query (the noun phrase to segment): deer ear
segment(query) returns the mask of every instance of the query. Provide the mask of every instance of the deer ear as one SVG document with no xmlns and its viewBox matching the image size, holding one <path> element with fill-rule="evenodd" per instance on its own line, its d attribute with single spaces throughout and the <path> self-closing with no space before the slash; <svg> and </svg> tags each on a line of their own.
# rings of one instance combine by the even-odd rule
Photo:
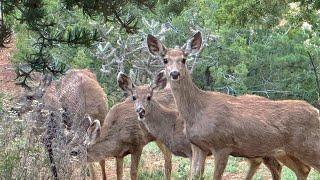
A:
<svg viewBox="0 0 320 180">
<path fill-rule="evenodd" d="M 149 34 L 147 37 L 147 43 L 149 51 L 149 52 L 155 56 L 161 56 L 161 57 L 165 56 L 166 52 L 166 47 L 155 37 Z"/>
<path fill-rule="evenodd" d="M 101 128 L 100 121 L 98 120 L 94 120 L 91 124 L 87 130 L 88 139 L 88 143 L 89 145 L 94 143 L 99 136 L 100 136 L 100 132 Z"/>
<path fill-rule="evenodd" d="M 187 43 L 181 48 L 184 50 L 185 54 L 189 55 L 189 54 L 193 53 L 197 53 L 201 49 L 202 41 L 202 37 L 201 32 L 197 32 L 192 38 L 187 41 Z"/>
<path fill-rule="evenodd" d="M 156 76 L 154 82 L 153 89 L 157 88 L 160 89 L 164 89 L 166 87 L 167 83 L 167 79 L 165 74 L 165 70 L 161 70 Z"/>
<path fill-rule="evenodd" d="M 92 123 L 91 117 L 87 114 L 86 113 L 82 121 L 80 122 L 79 127 L 80 128 L 84 130 L 87 130 L 90 126 Z"/>
<path fill-rule="evenodd" d="M 122 90 L 127 92 L 131 92 L 134 87 L 134 84 L 133 84 L 131 79 L 128 76 L 121 72 L 120 71 L 117 78 L 118 84 L 118 85 Z"/>
</svg>

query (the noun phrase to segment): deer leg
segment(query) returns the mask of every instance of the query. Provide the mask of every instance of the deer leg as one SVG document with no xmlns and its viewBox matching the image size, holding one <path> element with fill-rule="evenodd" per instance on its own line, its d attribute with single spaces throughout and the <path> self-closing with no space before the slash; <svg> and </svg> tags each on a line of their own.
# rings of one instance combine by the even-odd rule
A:
<svg viewBox="0 0 320 180">
<path fill-rule="evenodd" d="M 193 159 L 192 157 L 193 156 L 189 157 L 189 163 L 190 161 L 189 165 L 190 164 L 189 170 L 190 168 L 189 173 L 189 180 L 192 180 L 192 173 L 193 163 L 192 165 L 193 161 L 192 163 Z"/>
<path fill-rule="evenodd" d="M 139 163 L 142 152 L 141 148 L 140 150 L 138 150 L 135 152 L 131 154 L 131 168 L 130 172 L 131 180 L 137 180 L 138 171 Z"/>
<path fill-rule="evenodd" d="M 298 159 L 293 156 L 286 154 L 288 155 L 281 156 L 277 156 L 277 159 L 293 171 L 294 171 L 295 175 L 297 176 L 297 180 L 306 180 L 311 169 L 310 167 L 302 162 Z"/>
<path fill-rule="evenodd" d="M 253 159 L 249 159 L 249 163 L 250 165 L 249 169 L 247 173 L 246 180 L 251 180 L 259 167 L 261 165 L 262 161 L 262 159 L 260 158 L 251 158 Z"/>
<path fill-rule="evenodd" d="M 123 176 L 123 157 L 119 158 L 120 157 L 116 157 L 116 168 L 117 176 L 117 180 L 122 180 Z"/>
<path fill-rule="evenodd" d="M 106 177 L 105 164 L 105 160 L 103 160 L 99 161 L 99 162 L 101 169 L 102 179 L 104 180 L 108 179 Z"/>
<path fill-rule="evenodd" d="M 90 179 L 94 180 L 98 178 L 97 177 L 95 173 L 94 167 L 92 166 L 94 166 L 93 163 L 91 163 L 88 165 L 89 167 Z"/>
<path fill-rule="evenodd" d="M 280 180 L 281 178 L 281 173 L 282 167 L 280 163 L 273 157 L 269 157 L 271 156 L 268 157 L 264 157 L 263 160 L 264 163 L 271 172 L 273 179 L 274 180 Z"/>
<path fill-rule="evenodd" d="M 202 151 L 201 151 L 199 155 L 199 161 L 200 165 L 199 163 L 200 171 L 200 177 L 204 177 L 203 176 L 205 169 L 205 165 L 207 154 L 206 152 Z"/>
<path fill-rule="evenodd" d="M 195 179 L 202 178 L 204 171 L 206 157 L 206 153 L 203 150 L 196 146 L 192 144 L 191 143 L 192 153 L 191 161 L 191 165 L 190 172 L 191 170 L 190 177 L 191 179 Z"/>
<path fill-rule="evenodd" d="M 165 163 L 165 175 L 167 180 L 170 180 L 171 179 L 172 163 L 172 154 L 171 152 L 163 143 L 156 141 L 156 143 L 159 148 L 163 154 L 164 155 Z"/>
<path fill-rule="evenodd" d="M 221 180 L 228 161 L 228 157 L 231 152 L 229 149 L 221 149 L 217 150 L 213 150 L 213 154 L 215 159 L 215 164 L 213 178 L 215 180 Z"/>
<path fill-rule="evenodd" d="M 195 163 L 199 160 L 197 160 L 198 156 L 198 154 L 196 150 L 197 149 L 192 147 L 195 146 L 191 144 L 192 151 L 192 155 L 190 159 L 191 164 L 190 167 L 190 174 L 189 178 L 190 180 L 194 179 L 197 175 L 196 171 L 196 167 Z"/>
</svg>

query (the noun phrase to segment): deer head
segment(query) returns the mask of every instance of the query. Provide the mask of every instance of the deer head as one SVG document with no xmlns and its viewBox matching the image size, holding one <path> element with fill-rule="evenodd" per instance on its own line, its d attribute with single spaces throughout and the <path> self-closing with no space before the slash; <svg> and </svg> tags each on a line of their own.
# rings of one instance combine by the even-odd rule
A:
<svg viewBox="0 0 320 180">
<path fill-rule="evenodd" d="M 179 79 L 184 78 L 188 72 L 187 69 L 186 64 L 186 60 L 188 56 L 192 53 L 197 53 L 201 49 L 202 41 L 201 33 L 199 31 L 180 48 L 167 48 L 155 37 L 151 35 L 148 35 L 147 40 L 148 50 L 149 48 L 150 53 L 162 59 L 164 65 L 167 73 L 170 77 L 172 81 L 179 81 Z"/>
<path fill-rule="evenodd" d="M 133 84 L 132 80 L 128 76 L 121 72 L 118 75 L 118 79 L 117 77 L 119 87 L 124 91 L 131 97 L 134 104 L 134 107 L 138 116 L 138 120 L 142 121 L 148 114 L 147 110 L 149 109 L 151 98 L 152 100 L 154 90 L 158 89 L 162 89 L 165 88 L 167 81 L 164 70 L 163 70 L 156 76 L 155 80 L 151 85 L 147 86 L 137 86 Z"/>
<path fill-rule="evenodd" d="M 70 156 L 76 157 L 81 156 L 81 153 L 93 144 L 94 144 L 96 140 L 100 135 L 100 131 L 101 127 L 100 122 L 101 121 L 97 120 L 92 121 L 90 115 L 86 114 L 82 121 L 76 125 L 76 123 L 74 125 L 78 127 L 71 127 L 71 130 L 65 129 L 64 131 L 67 142 L 67 146 L 69 147 L 69 152 Z"/>
<path fill-rule="evenodd" d="M 63 157 L 58 164 L 62 164 L 61 168 L 65 173 L 69 174 L 70 179 L 80 179 L 80 177 L 84 177 L 86 175 L 82 172 L 86 172 L 84 170 L 88 161 L 88 157 L 87 150 L 95 143 L 97 139 L 100 135 L 100 130 L 101 128 L 99 120 L 92 121 L 91 117 L 86 114 L 82 120 L 77 123 L 73 123 L 73 125 L 70 130 L 66 128 L 63 131 L 63 137 L 65 144 L 61 145 L 58 151 L 60 155 L 56 155 Z"/>
</svg>

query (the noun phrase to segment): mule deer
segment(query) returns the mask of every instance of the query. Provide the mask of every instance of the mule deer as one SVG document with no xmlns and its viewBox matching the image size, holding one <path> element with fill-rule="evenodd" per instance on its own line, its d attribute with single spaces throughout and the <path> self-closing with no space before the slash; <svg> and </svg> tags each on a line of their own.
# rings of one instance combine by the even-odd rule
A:
<svg viewBox="0 0 320 180">
<path fill-rule="evenodd" d="M 245 100 L 251 97 L 249 95 L 239 98 L 217 92 L 201 91 L 192 81 L 192 79 L 186 67 L 186 59 L 188 55 L 199 51 L 202 43 L 201 33 L 197 32 L 182 48 L 166 48 L 158 39 L 151 35 L 148 35 L 147 40 L 149 51 L 154 55 L 162 58 L 165 68 L 165 73 L 168 77 L 178 110 L 183 118 L 185 119 L 187 136 L 191 142 L 202 149 L 211 150 L 215 158 L 214 179 L 221 179 L 228 160 L 229 155 L 252 158 L 253 157 L 279 156 L 285 153 L 295 158 L 296 162 L 303 162 L 319 171 L 320 167 L 320 130 L 319 111 L 304 101 L 292 100 L 275 101 L 267 100 L 252 101 L 249 103 Z"/>
<path fill-rule="evenodd" d="M 133 103 L 139 119 L 147 127 L 148 131 L 165 144 L 175 155 L 190 158 L 194 155 L 194 161 L 191 160 L 192 167 L 191 172 L 191 179 L 198 175 L 201 177 L 203 173 L 205 160 L 207 155 L 211 154 L 209 150 L 205 152 L 192 145 L 184 133 L 184 121 L 177 110 L 175 105 L 173 96 L 170 87 L 165 88 L 167 83 L 166 76 L 159 74 L 151 86 L 137 86 L 133 84 L 131 79 L 123 73 L 118 73 L 118 83 L 121 89 L 122 89 L 127 93 L 132 96 Z M 262 158 L 249 158 L 250 166 L 246 179 L 252 179 L 252 178 L 262 161 L 263 161 L 270 170 L 274 179 L 280 179 L 281 166 L 274 157 L 266 157 Z M 292 157 L 282 156 L 279 160 L 290 167 L 297 175 L 306 178 L 304 170 L 306 168 L 309 173 L 310 168 L 300 163 L 296 163 L 296 159 Z M 247 102 L 259 100 L 266 100 L 266 98 L 257 96 L 242 96 Z M 153 97 L 154 91 L 156 89 L 162 89 L 166 88 L 162 91 L 156 91 L 157 96 Z M 165 96 L 167 101 L 163 101 L 161 97 Z M 191 154 L 193 150 L 194 154 Z"/>
<path fill-rule="evenodd" d="M 73 124 L 80 124 L 75 120 L 83 118 L 85 114 L 89 114 L 92 117 L 99 120 L 99 123 L 102 124 L 108 111 L 107 103 L 107 99 L 103 90 L 100 86 L 94 74 L 88 70 L 80 70 L 72 69 L 67 72 L 66 75 L 61 78 L 60 82 L 55 82 L 51 83 L 52 80 L 50 76 L 46 75 L 44 79 L 36 89 L 32 92 L 27 92 L 19 101 L 20 107 L 16 109 L 20 114 L 26 113 L 31 110 L 33 100 L 37 100 L 42 99 L 43 103 L 47 108 L 57 110 L 61 108 L 64 110 L 64 114 L 65 118 L 63 119 L 64 123 L 69 130 Z M 106 180 L 105 173 L 105 164 L 103 159 L 99 163 L 101 166 L 103 177 Z M 36 130 L 38 134 L 44 131 L 42 130 L 39 131 L 39 128 L 35 127 L 35 132 Z M 78 109 L 80 104 L 85 107 Z M 41 126 L 38 124 L 44 122 L 37 122 L 36 126 Z"/>
<path fill-rule="evenodd" d="M 77 128 L 77 132 L 72 135 L 74 137 L 84 137 L 82 138 L 75 138 L 70 143 L 70 154 L 74 156 L 82 156 L 78 153 L 85 147 L 87 147 L 87 161 L 90 162 L 98 161 L 107 157 L 115 157 L 117 162 L 116 164 L 117 168 L 117 179 L 122 179 L 123 173 L 123 157 L 131 153 L 131 168 L 130 175 L 133 180 L 137 179 L 138 166 L 143 147 L 148 143 L 155 140 L 155 139 L 136 118 L 135 112 L 129 99 L 126 100 L 113 106 L 108 113 L 102 127 L 97 123 L 81 123 L 84 124 L 92 124 L 91 126 L 87 125 L 87 128 L 81 129 Z M 166 178 L 170 180 L 171 172 L 171 153 L 161 142 L 156 142 L 165 157 L 165 170 Z M 88 117 L 83 120 L 88 121 Z"/>
<path fill-rule="evenodd" d="M 42 81 L 37 89 L 32 93 L 30 92 L 20 99 L 20 104 L 19 113 L 24 113 L 31 109 L 31 105 L 33 100 L 43 99 L 45 106 L 56 111 L 63 108 L 63 120 L 64 122 L 67 142 L 66 147 L 66 156 L 71 156 L 74 163 L 68 166 L 68 171 L 75 172 L 70 176 L 75 177 L 79 171 L 77 166 L 84 165 L 80 163 L 99 161 L 101 167 L 103 179 L 106 179 L 104 157 L 116 157 L 117 173 L 117 179 L 121 179 L 123 172 L 123 157 L 129 153 L 133 154 L 133 159 L 139 159 L 143 146 L 155 138 L 149 134 L 144 127 L 139 124 L 133 111 L 131 112 L 130 103 L 120 103 L 114 106 L 110 111 L 108 117 L 106 117 L 108 110 L 106 103 L 106 98 L 103 90 L 98 83 L 94 74 L 87 70 L 70 70 L 63 76 L 59 82 L 54 82 L 50 85 L 52 79 L 46 78 Z M 165 156 L 165 173 L 167 178 L 170 179 L 171 169 L 171 154 L 162 143 L 157 142 L 157 144 Z M 137 165 L 137 160 L 132 165 L 132 177 L 136 180 Z M 91 163 L 89 166 L 92 178 L 96 178 L 96 174 Z M 103 128 L 102 136 L 100 136 L 100 129 L 101 125 Z M 106 139 L 100 141 L 95 141 L 98 137 Z M 125 116 L 127 112 L 133 116 Z M 97 119 L 92 122 L 91 117 Z M 106 148 L 105 155 L 98 154 L 103 153 Z M 100 144 L 104 143 L 105 147 Z"/>
</svg>

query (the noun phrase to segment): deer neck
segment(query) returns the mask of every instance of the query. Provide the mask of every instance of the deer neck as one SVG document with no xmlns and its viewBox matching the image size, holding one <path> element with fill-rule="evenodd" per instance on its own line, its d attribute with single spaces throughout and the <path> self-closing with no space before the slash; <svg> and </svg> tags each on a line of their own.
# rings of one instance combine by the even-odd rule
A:
<svg viewBox="0 0 320 180">
<path fill-rule="evenodd" d="M 170 77 L 170 80 L 169 80 L 174 98 L 179 112 L 180 112 L 182 117 L 188 122 L 192 123 L 195 119 L 196 114 L 201 110 L 201 108 L 205 107 L 205 104 L 200 102 L 204 97 L 205 99 L 204 93 L 205 92 L 201 90 L 193 83 L 191 75 L 187 72 L 186 75 L 178 81 L 172 81 Z"/>
<path fill-rule="evenodd" d="M 174 111 L 171 110 L 164 107 L 156 101 L 155 100 L 151 100 L 147 110 L 150 114 L 147 114 L 145 119 L 143 122 L 151 133 L 152 135 L 156 136 L 156 138 L 161 140 L 166 143 L 171 143 L 173 140 L 174 128 L 175 130 L 177 115 L 178 117 L 178 112 Z"/>
<path fill-rule="evenodd" d="M 106 158 L 107 157 L 113 156 L 113 150 L 116 148 L 117 144 L 116 142 L 112 140 L 114 137 L 105 136 L 101 136 L 88 148 L 87 155 L 88 162 L 93 162 L 102 160 Z"/>
</svg>

